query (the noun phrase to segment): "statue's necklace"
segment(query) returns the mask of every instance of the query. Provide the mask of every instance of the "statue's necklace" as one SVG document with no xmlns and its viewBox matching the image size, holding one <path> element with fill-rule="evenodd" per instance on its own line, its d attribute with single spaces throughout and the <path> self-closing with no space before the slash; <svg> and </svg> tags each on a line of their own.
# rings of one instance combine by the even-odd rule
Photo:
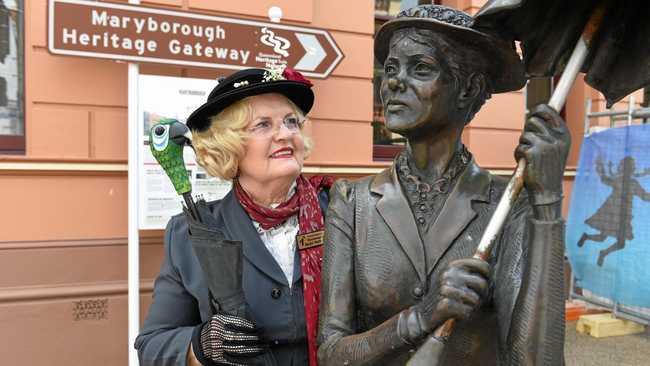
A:
<svg viewBox="0 0 650 366">
<path fill-rule="evenodd" d="M 408 196 L 412 211 L 418 224 L 420 229 L 427 227 L 427 225 L 439 210 L 441 202 L 437 202 L 437 196 L 448 192 L 454 179 L 464 170 L 471 158 L 471 154 L 463 145 L 454 155 L 451 160 L 447 169 L 441 177 L 432 182 L 428 182 L 423 178 L 413 173 L 408 162 L 408 155 L 406 151 L 402 152 L 398 157 L 396 166 L 398 170 L 398 174 Z"/>
</svg>

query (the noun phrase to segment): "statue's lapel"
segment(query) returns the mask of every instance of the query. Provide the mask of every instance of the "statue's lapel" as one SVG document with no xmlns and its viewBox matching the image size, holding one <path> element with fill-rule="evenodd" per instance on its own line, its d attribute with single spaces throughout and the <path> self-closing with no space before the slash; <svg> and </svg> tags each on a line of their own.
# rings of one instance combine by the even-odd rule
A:
<svg viewBox="0 0 650 366">
<path fill-rule="evenodd" d="M 489 174 L 477 166 L 472 160 L 463 172 L 447 198 L 441 211 L 435 221 L 424 236 L 424 242 L 426 246 L 426 261 L 427 275 L 433 270 L 440 259 L 454 241 L 471 221 L 475 218 L 477 214 L 472 207 L 472 201 L 479 201 L 488 202 L 491 178 Z"/>
<path fill-rule="evenodd" d="M 417 228 L 416 223 L 408 202 L 401 189 L 394 167 L 384 171 L 376 176 L 371 185 L 371 192 L 378 194 L 382 196 L 377 202 L 376 207 L 378 212 L 392 232 L 414 267 L 421 281 L 425 282 L 425 270 L 424 247 Z"/>
</svg>

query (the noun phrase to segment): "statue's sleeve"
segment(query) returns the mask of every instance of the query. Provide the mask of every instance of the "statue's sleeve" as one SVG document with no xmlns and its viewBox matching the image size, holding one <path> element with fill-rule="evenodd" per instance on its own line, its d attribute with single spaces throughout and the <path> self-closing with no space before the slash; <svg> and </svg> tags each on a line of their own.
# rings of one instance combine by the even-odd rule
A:
<svg viewBox="0 0 650 366">
<path fill-rule="evenodd" d="M 321 286 L 321 299 L 319 320 L 318 357 L 320 366 L 335 365 L 374 365 L 389 353 L 399 351 L 405 344 L 397 333 L 398 322 L 401 312 L 373 329 L 357 334 L 356 311 L 355 300 L 356 296 L 355 285 L 354 251 L 355 243 L 355 185 L 342 180 L 336 183 L 330 192 L 330 203 L 326 217 L 326 231 Z"/>
<path fill-rule="evenodd" d="M 541 365 L 555 366 L 564 364 L 564 337 L 565 333 L 564 300 L 564 223 L 561 219 L 553 221 L 541 221 L 532 217 L 532 210 L 525 197 L 521 197 L 509 219 L 500 241 L 494 283 L 494 301 L 499 316 L 500 346 L 500 365 Z"/>
</svg>

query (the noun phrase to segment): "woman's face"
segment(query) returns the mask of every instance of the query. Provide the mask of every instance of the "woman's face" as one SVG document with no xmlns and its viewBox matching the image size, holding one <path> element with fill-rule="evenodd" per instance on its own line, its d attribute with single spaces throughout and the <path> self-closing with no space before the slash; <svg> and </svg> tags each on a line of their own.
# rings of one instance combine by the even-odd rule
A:
<svg viewBox="0 0 650 366">
<path fill-rule="evenodd" d="M 262 183 L 280 179 L 294 180 L 301 173 L 305 155 L 305 147 L 301 127 L 303 122 L 284 96 L 280 94 L 270 93 L 250 97 L 252 112 L 251 119 L 245 129 L 248 135 L 245 148 L 245 155 L 239 163 L 239 175 Z"/>
<path fill-rule="evenodd" d="M 384 64 L 385 73 L 381 86 L 381 96 L 387 128 L 393 132 L 406 135 L 423 130 L 440 129 L 452 121 L 451 116 L 457 103 L 455 99 L 456 93 L 451 75 L 445 71 L 438 60 L 438 51 L 433 47 L 416 42 L 404 34 L 396 33 L 391 41 L 391 47 Z"/>
</svg>

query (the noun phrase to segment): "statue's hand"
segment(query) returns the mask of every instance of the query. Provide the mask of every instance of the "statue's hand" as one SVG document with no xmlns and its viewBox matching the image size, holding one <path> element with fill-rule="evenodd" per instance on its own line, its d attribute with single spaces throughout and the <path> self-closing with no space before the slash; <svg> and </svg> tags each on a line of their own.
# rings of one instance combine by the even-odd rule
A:
<svg viewBox="0 0 650 366">
<path fill-rule="evenodd" d="M 527 164 L 524 176 L 524 184 L 529 194 L 530 201 L 533 206 L 560 204 L 562 197 L 562 182 L 566 161 L 570 146 L 570 134 L 561 116 L 550 106 L 543 104 L 534 108 L 530 113 L 519 141 L 519 145 L 514 152 L 516 160 L 525 159 Z"/>
<path fill-rule="evenodd" d="M 429 293 L 415 306 L 421 317 L 424 333 L 430 333 L 447 320 L 451 318 L 462 320 L 468 319 L 475 309 L 479 307 L 487 294 L 488 284 L 489 264 L 483 260 L 471 258 L 456 260 L 450 263 L 439 279 L 439 290 L 438 294 Z"/>
</svg>

